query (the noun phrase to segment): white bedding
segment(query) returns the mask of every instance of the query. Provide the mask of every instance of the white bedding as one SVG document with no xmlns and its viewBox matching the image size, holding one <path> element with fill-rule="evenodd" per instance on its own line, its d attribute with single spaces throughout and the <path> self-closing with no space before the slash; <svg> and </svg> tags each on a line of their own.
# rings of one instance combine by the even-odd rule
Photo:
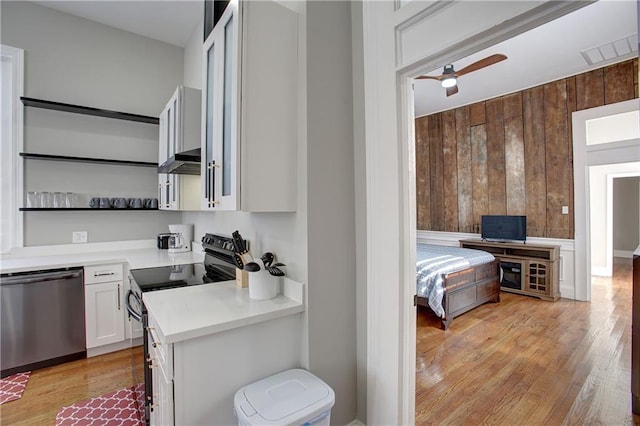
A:
<svg viewBox="0 0 640 426">
<path fill-rule="evenodd" d="M 428 299 L 430 308 L 439 316 L 443 318 L 445 314 L 442 304 L 444 289 L 444 284 L 443 275 L 449 273 L 459 271 L 477 265 L 494 261 L 494 256 L 487 252 L 465 248 L 418 243 L 416 252 L 417 268 L 417 295 Z"/>
</svg>

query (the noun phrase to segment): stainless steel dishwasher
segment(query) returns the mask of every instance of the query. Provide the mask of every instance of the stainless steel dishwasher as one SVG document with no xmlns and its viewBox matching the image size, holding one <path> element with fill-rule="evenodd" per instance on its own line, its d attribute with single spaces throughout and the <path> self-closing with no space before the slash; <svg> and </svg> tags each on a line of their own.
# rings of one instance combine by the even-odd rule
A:
<svg viewBox="0 0 640 426">
<path fill-rule="evenodd" d="M 86 357 L 85 318 L 85 307 L 83 277 L 82 267 L 31 272 L 4 274 L 0 275 L 1 340 L 0 361 L 2 377 L 21 372 L 36 369 Z"/>
</svg>

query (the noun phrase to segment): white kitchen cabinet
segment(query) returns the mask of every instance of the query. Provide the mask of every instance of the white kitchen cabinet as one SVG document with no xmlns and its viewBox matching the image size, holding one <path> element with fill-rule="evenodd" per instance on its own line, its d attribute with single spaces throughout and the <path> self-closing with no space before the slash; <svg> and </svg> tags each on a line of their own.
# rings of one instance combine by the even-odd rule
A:
<svg viewBox="0 0 640 426">
<path fill-rule="evenodd" d="M 165 340 L 161 338 L 152 322 L 151 321 L 148 338 L 150 365 L 152 376 L 153 389 L 152 394 L 153 402 L 150 413 L 150 425 L 174 425 L 174 402 L 173 361 L 173 357 L 169 355 L 173 353 L 173 344 L 167 344 Z"/>
<path fill-rule="evenodd" d="M 232 0 L 205 42 L 203 49 L 202 142 L 202 210 L 238 210 L 250 212 L 279 212 L 296 210 L 297 199 L 298 65 L 298 17 L 295 12 L 273 1 L 243 2 Z"/>
<path fill-rule="evenodd" d="M 180 86 L 176 90 L 159 117 L 159 164 L 163 164 L 175 154 L 194 149 L 200 148 L 201 90 Z M 159 208 L 163 210 L 199 210 L 200 175 L 158 173 L 158 192 Z"/>
<path fill-rule="evenodd" d="M 86 340 L 88 349 L 114 343 L 123 342 L 125 338 L 125 313 L 123 275 L 122 264 L 85 267 L 84 275 L 85 279 L 85 310 Z"/>
</svg>

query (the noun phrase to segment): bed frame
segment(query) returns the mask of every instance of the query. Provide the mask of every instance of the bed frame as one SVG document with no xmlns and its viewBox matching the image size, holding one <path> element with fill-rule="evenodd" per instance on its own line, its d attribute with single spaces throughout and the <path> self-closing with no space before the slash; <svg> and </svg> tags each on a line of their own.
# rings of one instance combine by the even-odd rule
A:
<svg viewBox="0 0 640 426">
<path fill-rule="evenodd" d="M 443 307 L 445 312 L 445 316 L 442 320 L 442 328 L 445 330 L 450 326 L 454 318 L 476 307 L 488 302 L 500 302 L 500 296 L 499 259 L 492 262 L 475 266 L 460 271 L 447 274 L 444 275 L 444 286 Z M 416 304 L 422 306 L 429 306 L 427 298 L 416 296 Z"/>
</svg>

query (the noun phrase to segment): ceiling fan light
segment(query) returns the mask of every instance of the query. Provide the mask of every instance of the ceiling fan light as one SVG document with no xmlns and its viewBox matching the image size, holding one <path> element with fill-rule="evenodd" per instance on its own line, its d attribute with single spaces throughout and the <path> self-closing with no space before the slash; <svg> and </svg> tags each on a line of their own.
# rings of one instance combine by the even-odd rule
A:
<svg viewBox="0 0 640 426">
<path fill-rule="evenodd" d="M 443 88 L 447 88 L 455 86 L 457 82 L 455 76 L 450 76 L 452 77 L 447 77 L 441 80 L 441 84 Z"/>
</svg>

